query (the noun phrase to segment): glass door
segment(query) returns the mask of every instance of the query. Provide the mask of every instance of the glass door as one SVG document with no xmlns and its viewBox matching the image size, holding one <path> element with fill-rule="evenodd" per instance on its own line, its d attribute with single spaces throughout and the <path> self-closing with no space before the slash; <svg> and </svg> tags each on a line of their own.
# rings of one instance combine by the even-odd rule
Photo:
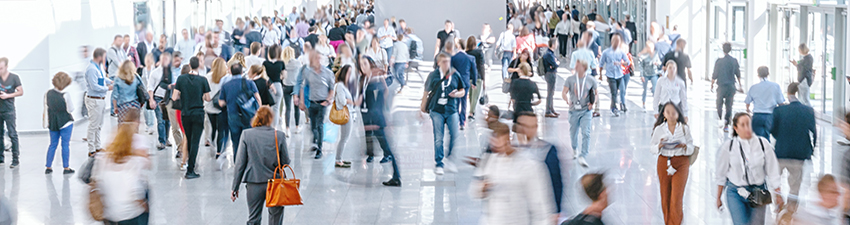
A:
<svg viewBox="0 0 850 225">
<path fill-rule="evenodd" d="M 810 30 L 808 33 L 809 37 L 807 43 L 810 49 L 810 53 L 814 59 L 814 63 L 813 67 L 814 73 L 814 81 L 810 89 L 810 94 L 809 98 L 813 108 L 818 112 L 826 116 L 831 116 L 833 111 L 832 100 L 833 98 L 834 62 L 833 58 L 834 54 L 834 29 L 834 14 L 819 11 L 809 12 L 809 19 L 808 23 Z"/>
</svg>

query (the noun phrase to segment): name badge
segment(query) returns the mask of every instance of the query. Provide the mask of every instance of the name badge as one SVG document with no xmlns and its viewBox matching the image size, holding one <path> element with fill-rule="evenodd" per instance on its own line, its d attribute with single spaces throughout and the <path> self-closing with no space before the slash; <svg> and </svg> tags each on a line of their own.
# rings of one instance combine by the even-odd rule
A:
<svg viewBox="0 0 850 225">
<path fill-rule="evenodd" d="M 98 78 L 97 82 L 99 86 L 103 86 L 104 84 L 104 78 Z"/>
<path fill-rule="evenodd" d="M 368 108 L 361 108 L 360 112 L 361 110 L 361 113 L 368 113 Z"/>
<path fill-rule="evenodd" d="M 449 99 L 445 98 L 439 98 L 437 103 L 440 105 L 445 105 L 447 104 L 447 100 Z"/>
<path fill-rule="evenodd" d="M 582 107 L 581 103 L 577 101 L 578 102 L 573 102 L 573 109 L 577 109 L 576 110 L 583 108 Z"/>
</svg>

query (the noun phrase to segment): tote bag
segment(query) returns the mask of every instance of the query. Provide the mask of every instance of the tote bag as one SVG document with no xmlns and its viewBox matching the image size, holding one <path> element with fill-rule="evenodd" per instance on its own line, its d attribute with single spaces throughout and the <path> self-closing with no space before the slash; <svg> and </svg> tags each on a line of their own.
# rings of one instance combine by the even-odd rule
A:
<svg viewBox="0 0 850 225">
<path fill-rule="evenodd" d="M 304 205 L 299 191 L 300 183 L 300 179 L 296 179 L 294 172 L 289 165 L 280 165 L 280 157 L 277 130 L 275 130 L 275 146 L 278 164 L 274 172 L 272 179 L 269 179 L 267 184 L 266 199 L 266 207 L 275 207 L 297 205 Z M 292 178 L 287 179 L 284 168 L 289 168 L 293 176 Z M 278 171 L 282 176 L 282 178 L 277 177 Z"/>
</svg>

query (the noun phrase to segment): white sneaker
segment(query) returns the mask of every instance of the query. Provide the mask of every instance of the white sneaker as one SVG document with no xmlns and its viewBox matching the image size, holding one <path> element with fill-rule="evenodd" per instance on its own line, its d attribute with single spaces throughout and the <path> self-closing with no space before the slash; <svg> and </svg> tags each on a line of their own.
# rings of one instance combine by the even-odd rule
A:
<svg viewBox="0 0 850 225">
<path fill-rule="evenodd" d="M 579 151 L 578 150 L 574 150 L 573 152 L 574 154 L 573 155 L 573 159 L 576 159 L 578 157 L 579 153 Z"/>
<path fill-rule="evenodd" d="M 287 127 L 287 129 L 284 129 L 284 131 L 285 137 L 289 138 L 290 136 L 290 131 Z"/>
<path fill-rule="evenodd" d="M 455 173 L 458 171 L 457 168 L 457 167 L 453 162 L 449 161 L 445 161 L 444 164 L 445 168 L 448 172 Z"/>
<path fill-rule="evenodd" d="M 444 171 L 442 167 L 437 167 L 434 169 L 434 173 L 437 175 L 443 175 L 444 173 Z"/>
<path fill-rule="evenodd" d="M 579 157 L 578 159 L 578 163 L 582 166 L 584 167 L 588 167 L 588 165 L 584 157 Z"/>
<path fill-rule="evenodd" d="M 149 135 L 153 135 L 154 133 L 154 131 L 152 127 L 147 127 L 146 131 L 148 134 Z"/>
<path fill-rule="evenodd" d="M 182 166 L 180 166 L 180 170 L 182 171 L 186 171 L 188 166 L 187 164 L 182 164 Z"/>
<path fill-rule="evenodd" d="M 295 130 L 294 131 L 295 134 L 299 134 L 301 129 L 301 127 L 300 126 L 296 126 Z"/>
</svg>

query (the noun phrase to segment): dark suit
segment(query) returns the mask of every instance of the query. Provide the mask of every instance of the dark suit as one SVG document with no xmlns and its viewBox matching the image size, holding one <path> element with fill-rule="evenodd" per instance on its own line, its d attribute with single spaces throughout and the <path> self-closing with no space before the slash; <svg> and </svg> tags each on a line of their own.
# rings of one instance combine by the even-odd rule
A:
<svg viewBox="0 0 850 225">
<path fill-rule="evenodd" d="M 140 58 L 141 64 L 143 66 L 147 66 L 145 65 L 145 61 L 144 59 L 148 53 L 152 52 L 152 49 L 147 49 L 147 44 L 146 46 L 144 42 L 139 42 L 136 47 L 137 52 Z M 155 49 L 156 44 L 152 43 L 151 46 L 151 47 Z"/>
<path fill-rule="evenodd" d="M 290 164 L 286 147 L 285 134 L 281 131 L 277 131 L 270 127 L 265 126 L 248 129 L 243 131 L 242 136 L 238 144 L 240 151 L 238 151 L 235 158 L 234 178 L 232 184 L 232 191 L 238 191 L 240 183 L 246 183 L 246 193 L 249 209 L 249 215 L 248 224 L 260 224 L 262 216 L 262 210 L 265 205 L 265 201 L 266 189 L 268 180 L 273 178 L 273 173 L 278 164 L 276 153 L 279 155 L 281 164 Z M 282 224 L 283 218 L 283 207 L 271 207 L 269 211 L 270 224 Z M 277 134 L 277 143 L 274 142 L 275 138 L 275 131 Z M 276 152 L 276 148 L 275 143 L 280 151 Z M 282 177 L 279 173 L 277 177 Z"/>
<path fill-rule="evenodd" d="M 816 123 L 813 108 L 805 105 L 794 99 L 789 104 L 776 107 L 773 112 L 773 126 L 770 131 L 776 140 L 775 147 L 775 153 L 779 162 L 780 172 L 787 168 L 789 175 L 789 185 L 791 189 L 790 193 L 794 195 L 798 194 L 800 185 L 802 180 L 802 166 L 804 161 L 811 158 L 813 151 L 813 140 L 817 140 Z"/>
</svg>

